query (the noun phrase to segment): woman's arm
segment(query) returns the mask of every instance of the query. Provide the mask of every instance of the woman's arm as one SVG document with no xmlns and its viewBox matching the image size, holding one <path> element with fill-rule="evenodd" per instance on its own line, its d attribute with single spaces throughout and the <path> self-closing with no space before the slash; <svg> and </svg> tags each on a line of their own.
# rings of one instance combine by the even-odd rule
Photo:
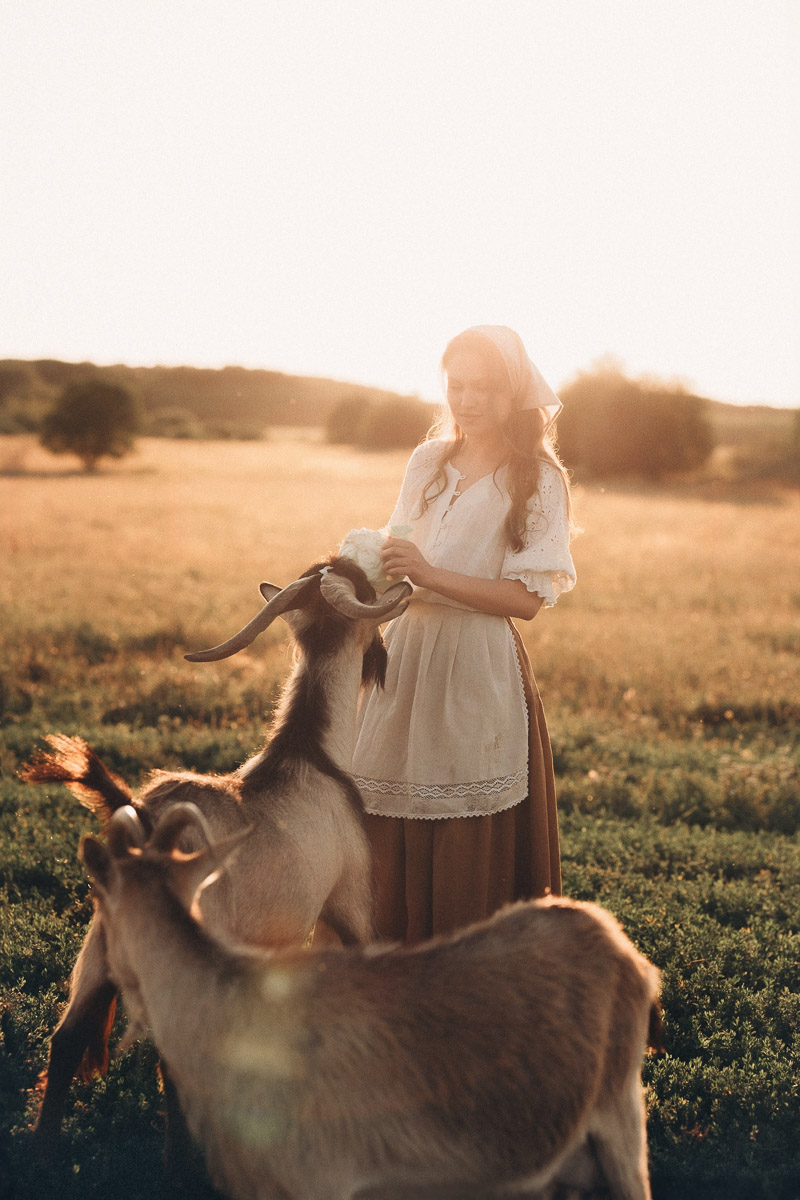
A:
<svg viewBox="0 0 800 1200">
<path fill-rule="evenodd" d="M 521 580 L 477 578 L 433 566 L 427 562 L 417 547 L 409 540 L 389 537 L 380 556 L 387 575 L 407 578 L 415 585 L 432 591 L 485 613 L 530 620 L 537 614 L 543 603 L 542 597 L 529 591 Z"/>
</svg>

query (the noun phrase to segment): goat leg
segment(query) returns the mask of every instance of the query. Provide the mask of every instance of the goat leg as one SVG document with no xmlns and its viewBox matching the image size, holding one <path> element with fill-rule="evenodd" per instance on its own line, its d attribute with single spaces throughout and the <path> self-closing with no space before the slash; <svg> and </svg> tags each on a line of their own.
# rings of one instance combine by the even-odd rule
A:
<svg viewBox="0 0 800 1200">
<path fill-rule="evenodd" d="M 353 864 L 348 874 L 344 875 L 330 894 L 320 913 L 321 920 L 338 936 L 344 946 L 368 944 L 376 939 L 372 916 L 374 905 L 369 882 L 370 868 L 369 860 L 365 858 L 363 863 Z"/>
<path fill-rule="evenodd" d="M 82 1076 L 87 1077 L 92 1073 L 104 1071 L 107 1066 L 107 1043 L 116 1007 L 117 991 L 113 983 L 107 982 L 83 998 L 79 1014 L 71 1007 L 52 1035 L 47 1068 L 41 1077 L 44 1085 L 41 1104 L 33 1130 L 35 1144 L 42 1154 L 54 1147 L 59 1138 L 66 1099 L 72 1082 L 83 1062 Z"/>
<path fill-rule="evenodd" d="M 73 971 L 69 1002 L 51 1038 L 47 1068 L 42 1077 L 43 1089 L 42 1100 L 33 1131 L 35 1144 L 41 1153 L 46 1153 L 58 1140 L 67 1095 L 73 1079 L 79 1071 L 85 1081 L 95 1074 L 104 1073 L 108 1065 L 108 1042 L 116 1008 L 117 989 L 108 976 L 105 953 L 105 939 L 100 922 L 95 915 Z"/>
<path fill-rule="evenodd" d="M 175 1197 L 185 1197 L 189 1200 L 222 1200 L 221 1196 L 209 1182 L 202 1153 L 192 1138 L 187 1126 L 176 1088 L 164 1058 L 159 1059 L 159 1071 L 165 1103 L 165 1130 L 164 1171 L 170 1191 Z"/>
<path fill-rule="evenodd" d="M 643 1095 L 637 1072 L 633 1073 L 621 1094 L 594 1119 L 591 1138 L 600 1166 L 613 1200 L 650 1200 L 651 1196 L 647 1166 L 646 1121 Z"/>
</svg>

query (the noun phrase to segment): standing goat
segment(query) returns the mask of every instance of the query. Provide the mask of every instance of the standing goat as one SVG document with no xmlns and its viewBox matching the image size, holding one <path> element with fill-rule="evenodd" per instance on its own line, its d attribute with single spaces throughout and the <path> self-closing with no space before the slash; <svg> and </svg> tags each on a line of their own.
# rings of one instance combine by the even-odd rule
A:
<svg viewBox="0 0 800 1200">
<path fill-rule="evenodd" d="M 202 830 L 202 816 L 188 804 L 157 825 L 148 844 L 132 808 L 115 815 L 107 843 L 85 836 L 80 855 L 92 878 L 112 972 L 123 991 L 134 1036 L 148 1030 L 169 1063 L 189 1127 L 204 1151 L 211 1178 L 232 1200 L 347 1200 L 357 1194 L 449 1194 L 510 1195 L 547 1186 L 571 1152 L 590 1138 L 614 1200 L 647 1200 L 649 1193 L 641 1065 L 658 1009 L 658 971 L 632 945 L 611 915 L 595 905 L 554 899 L 519 903 L 456 935 L 417 946 L 262 952 L 222 945 L 194 920 L 185 906 L 202 874 L 219 867 L 222 853 L 209 842 L 191 858 L 173 853 L 184 822 Z"/>
<path fill-rule="evenodd" d="M 216 840 L 252 827 L 247 844 L 219 886 L 205 891 L 199 905 L 206 928 L 218 936 L 267 947 L 301 944 L 320 916 L 346 944 L 369 941 L 372 935 L 371 858 L 363 827 L 361 797 L 349 773 L 354 743 L 358 694 L 362 681 L 384 682 L 387 656 L 378 625 L 404 612 L 411 589 L 408 583 L 393 584 L 379 600 L 360 568 L 347 559 L 335 557 L 311 568 L 286 588 L 261 584 L 266 606 L 241 632 L 216 648 L 186 657 L 195 662 L 225 658 L 248 646 L 279 614 L 287 620 L 299 649 L 299 658 L 286 685 L 267 746 L 231 775 L 217 776 L 159 772 L 135 800 L 126 785 L 110 773 L 80 738 L 49 737 L 53 753 L 42 754 L 20 773 L 27 782 L 62 781 L 107 823 L 118 808 L 132 803 L 146 828 L 176 803 L 191 802 L 201 810 Z M 69 1003 L 53 1035 L 35 1137 L 44 1149 L 58 1136 L 70 1082 L 81 1064 L 84 1079 L 107 1067 L 109 1035 L 118 992 L 108 973 L 103 928 L 94 918 L 73 971 Z M 182 849 L 193 849 L 190 835 Z"/>
</svg>

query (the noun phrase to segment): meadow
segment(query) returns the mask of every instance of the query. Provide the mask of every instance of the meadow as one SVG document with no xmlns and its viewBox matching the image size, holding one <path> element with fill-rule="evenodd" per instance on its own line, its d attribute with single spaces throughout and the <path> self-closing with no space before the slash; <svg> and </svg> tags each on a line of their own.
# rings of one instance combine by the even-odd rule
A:
<svg viewBox="0 0 800 1200">
<path fill-rule="evenodd" d="M 769 488 L 745 492 L 711 483 L 690 488 L 594 485 L 575 487 L 577 589 L 522 629 L 548 714 L 558 778 L 565 892 L 605 904 L 663 972 L 666 1051 L 645 1065 L 655 1200 L 697 1196 L 755 1200 L 800 1198 L 800 745 L 800 492 Z M 106 1079 L 73 1088 L 61 1158 L 47 1166 L 31 1160 L 26 1130 L 35 1108 L 35 1087 L 91 910 L 88 885 L 75 851 L 81 834 L 97 827 L 64 788 L 23 786 L 14 774 L 50 730 L 81 734 L 133 785 L 156 766 L 230 770 L 258 745 L 291 658 L 285 629 L 273 627 L 247 652 L 215 665 L 189 665 L 182 653 L 218 642 L 257 612 L 261 579 L 283 584 L 334 547 L 351 526 L 382 526 L 390 513 L 407 454 L 348 451 L 326 445 L 309 430 L 257 443 L 142 440 L 135 455 L 88 476 L 21 437 L 0 438 L 0 642 L 0 1194 L 16 1198 L 98 1196 L 128 1200 L 160 1194 L 161 1115 L 152 1048 L 142 1044 L 116 1061 Z"/>
</svg>

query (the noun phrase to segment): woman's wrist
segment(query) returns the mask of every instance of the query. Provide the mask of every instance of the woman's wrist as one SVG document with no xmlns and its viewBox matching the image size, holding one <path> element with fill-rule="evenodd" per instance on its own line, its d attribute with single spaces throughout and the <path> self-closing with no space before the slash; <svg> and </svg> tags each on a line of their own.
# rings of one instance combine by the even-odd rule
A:
<svg viewBox="0 0 800 1200">
<path fill-rule="evenodd" d="M 445 577 L 450 573 L 426 563 L 424 568 L 417 573 L 416 586 L 435 592 L 439 592 L 441 587 L 446 583 Z"/>
<path fill-rule="evenodd" d="M 541 597 L 528 591 L 524 583 L 518 580 L 500 579 L 491 579 L 468 576 L 428 565 L 428 569 L 416 575 L 415 584 L 466 606 L 489 614 L 514 617 L 529 620 L 536 615 L 543 603 Z"/>
</svg>

